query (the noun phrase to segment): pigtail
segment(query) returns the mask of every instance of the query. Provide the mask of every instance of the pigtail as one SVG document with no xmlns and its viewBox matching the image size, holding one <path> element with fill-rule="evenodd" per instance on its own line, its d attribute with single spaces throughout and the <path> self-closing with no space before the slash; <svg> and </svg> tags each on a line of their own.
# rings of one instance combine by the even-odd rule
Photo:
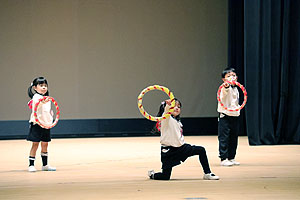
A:
<svg viewBox="0 0 300 200">
<path fill-rule="evenodd" d="M 159 117 L 161 117 L 163 114 L 165 109 L 166 103 L 167 102 L 163 101 L 160 106 L 159 109 L 159 110 L 156 116 Z M 151 132 L 153 134 L 160 134 L 160 122 L 156 122 L 156 123 L 152 129 Z"/>
<path fill-rule="evenodd" d="M 31 98 L 33 98 L 34 94 L 32 91 L 32 89 L 33 85 L 31 83 L 31 85 L 28 89 L 28 96 Z"/>
<path fill-rule="evenodd" d="M 163 101 L 160 106 L 158 113 L 157 113 L 156 117 L 162 117 L 163 114 L 166 106 L 166 102 L 164 101 Z"/>
</svg>

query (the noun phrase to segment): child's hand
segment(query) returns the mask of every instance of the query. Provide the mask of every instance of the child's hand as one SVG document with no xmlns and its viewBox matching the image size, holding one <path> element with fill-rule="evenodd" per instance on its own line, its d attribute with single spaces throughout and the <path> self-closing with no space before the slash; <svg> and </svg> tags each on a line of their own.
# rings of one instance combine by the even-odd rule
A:
<svg viewBox="0 0 300 200">
<path fill-rule="evenodd" d="M 224 82 L 223 85 L 226 89 L 227 88 L 231 85 L 227 82 Z"/>
<path fill-rule="evenodd" d="M 51 100 L 47 97 L 41 101 L 43 102 L 41 103 L 46 103 L 50 101 Z"/>
<path fill-rule="evenodd" d="M 165 101 L 167 105 L 171 105 L 171 100 L 169 99 Z"/>
</svg>

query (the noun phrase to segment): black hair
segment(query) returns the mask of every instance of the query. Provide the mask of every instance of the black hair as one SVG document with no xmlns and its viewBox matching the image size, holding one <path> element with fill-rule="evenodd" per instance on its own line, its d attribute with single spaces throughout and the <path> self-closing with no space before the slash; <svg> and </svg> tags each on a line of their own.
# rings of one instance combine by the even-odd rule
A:
<svg viewBox="0 0 300 200">
<path fill-rule="evenodd" d="M 225 75 L 231 72 L 237 73 L 235 72 L 237 71 L 233 68 L 231 67 L 227 67 L 229 68 L 224 69 L 221 75 L 223 79 L 224 77 L 225 79 Z"/>
<path fill-rule="evenodd" d="M 35 93 L 33 93 L 32 88 L 34 86 L 36 86 L 40 84 L 46 84 L 48 87 L 48 83 L 47 80 L 43 77 L 38 77 L 34 79 L 31 84 L 29 88 L 28 89 L 28 95 L 31 99 L 33 97 Z M 45 96 L 49 96 L 49 92 L 47 89 L 47 92 L 43 95 Z"/>
<path fill-rule="evenodd" d="M 160 106 L 159 110 L 157 114 L 157 117 L 161 117 L 163 115 L 165 108 L 166 104 L 165 100 Z M 175 102 L 177 101 L 179 104 L 181 108 L 182 104 L 181 103 L 178 99 L 174 98 Z M 179 121 L 180 119 L 180 113 L 178 116 L 174 117 L 175 119 Z"/>
</svg>

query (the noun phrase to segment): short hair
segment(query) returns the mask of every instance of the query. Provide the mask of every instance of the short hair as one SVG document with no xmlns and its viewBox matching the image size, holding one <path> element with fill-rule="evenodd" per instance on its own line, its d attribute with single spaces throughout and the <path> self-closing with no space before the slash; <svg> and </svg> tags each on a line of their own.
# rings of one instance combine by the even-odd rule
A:
<svg viewBox="0 0 300 200">
<path fill-rule="evenodd" d="M 237 71 L 233 68 L 231 67 L 227 67 L 229 68 L 224 69 L 221 75 L 223 79 L 224 77 L 225 79 L 225 75 L 231 72 L 237 73 L 235 72 Z"/>
</svg>

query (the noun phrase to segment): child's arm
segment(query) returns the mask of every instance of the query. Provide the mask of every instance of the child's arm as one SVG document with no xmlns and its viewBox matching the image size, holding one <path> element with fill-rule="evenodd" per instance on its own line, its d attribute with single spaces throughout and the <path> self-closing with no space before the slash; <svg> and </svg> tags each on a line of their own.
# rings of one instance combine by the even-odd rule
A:
<svg viewBox="0 0 300 200">
<path fill-rule="evenodd" d="M 169 111 L 171 107 L 171 100 L 169 99 L 165 101 L 166 103 L 166 104 L 164 112 L 165 113 Z"/>
<path fill-rule="evenodd" d="M 162 120 L 161 123 L 161 127 L 160 129 L 162 135 L 164 131 L 164 130 L 169 129 L 166 127 L 169 127 L 170 122 L 170 118 L 172 117 L 168 117 L 168 118 Z M 162 117 L 165 113 L 169 112 L 171 105 L 171 100 L 169 99 L 167 100 L 165 100 L 165 106 L 164 111 L 162 115 Z"/>
<path fill-rule="evenodd" d="M 228 82 L 224 82 L 223 85 L 224 86 L 221 90 L 221 92 L 220 97 L 222 101 L 223 101 L 223 100 L 228 94 L 229 89 L 230 85 Z"/>
<path fill-rule="evenodd" d="M 169 111 L 171 106 L 171 100 L 169 99 L 167 100 L 165 100 L 166 105 L 165 106 L 163 115 Z"/>
</svg>

